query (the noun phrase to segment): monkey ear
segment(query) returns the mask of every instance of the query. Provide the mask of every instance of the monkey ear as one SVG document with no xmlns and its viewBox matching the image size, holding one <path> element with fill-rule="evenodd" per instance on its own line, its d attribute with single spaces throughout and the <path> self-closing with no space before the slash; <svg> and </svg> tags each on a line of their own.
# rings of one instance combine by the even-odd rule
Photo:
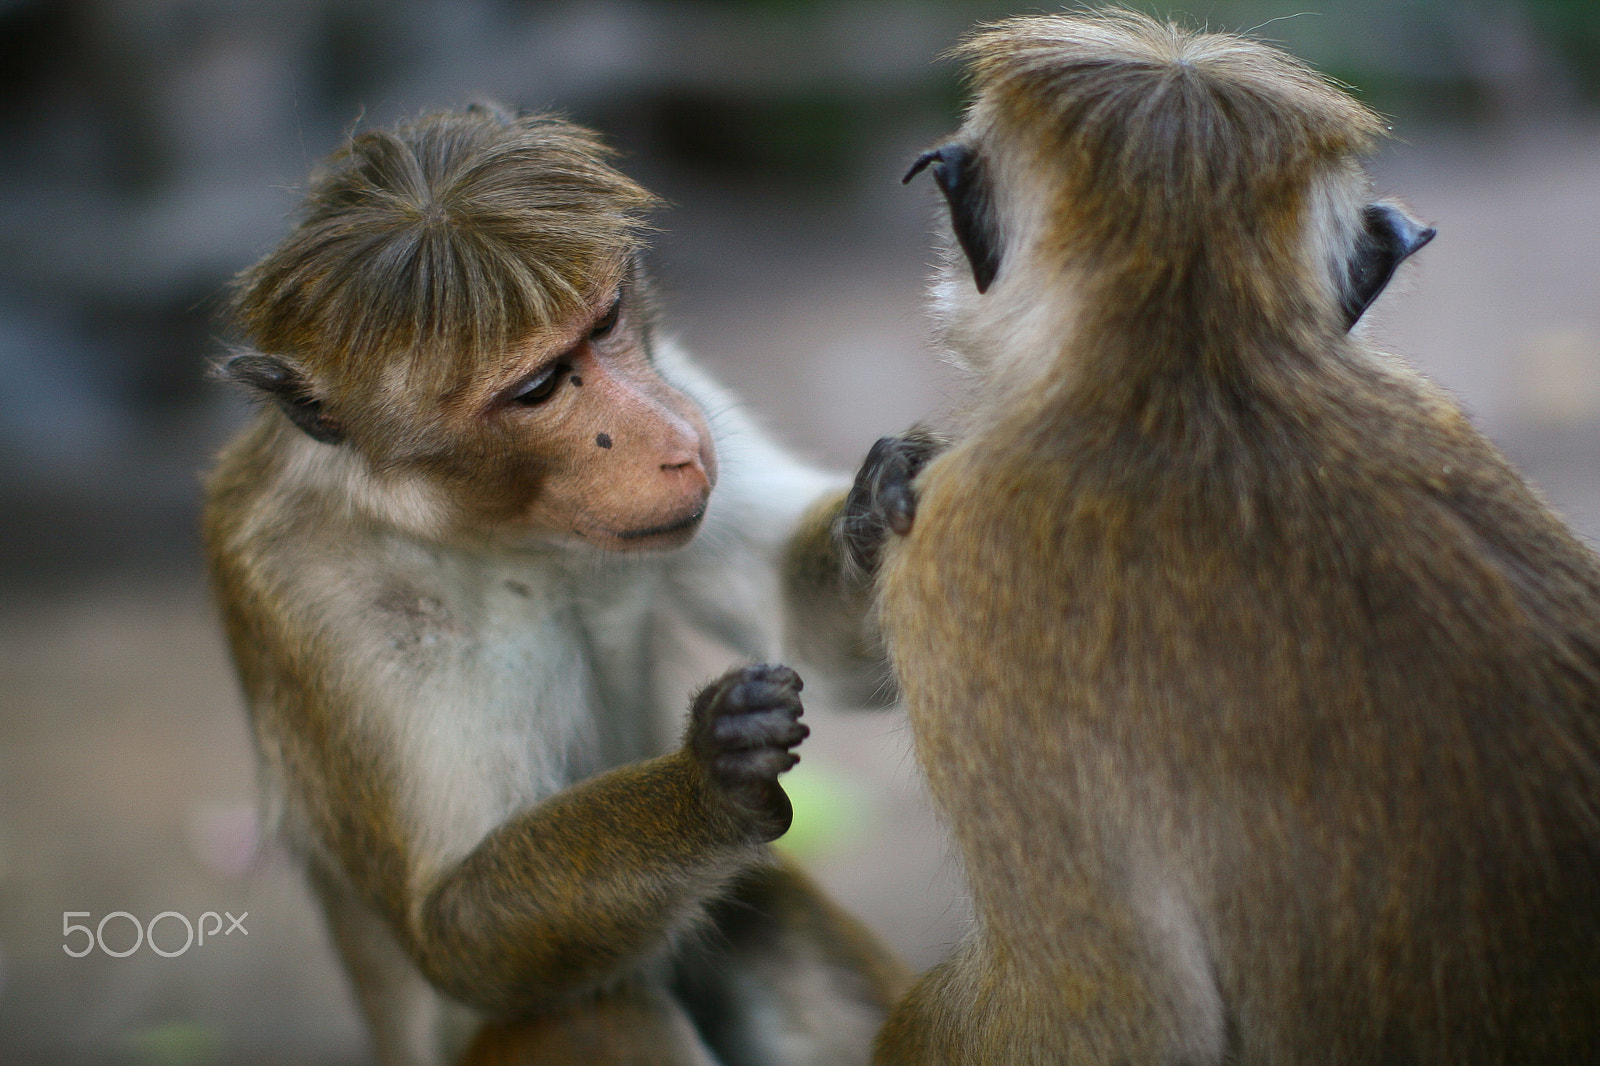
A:
<svg viewBox="0 0 1600 1066">
<path fill-rule="evenodd" d="M 934 179 L 947 201 L 954 233 L 971 266 L 978 292 L 986 292 L 998 272 L 1001 259 L 999 232 L 994 218 L 988 182 L 981 159 L 974 150 L 959 144 L 949 144 L 925 152 L 915 160 L 902 182 L 907 183 L 932 163 Z"/>
<path fill-rule="evenodd" d="M 1341 306 L 1346 318 L 1346 329 L 1352 328 L 1364 312 L 1386 287 L 1401 262 L 1433 239 L 1437 229 L 1423 226 L 1395 205 L 1381 202 L 1368 205 L 1363 212 L 1363 229 L 1357 238 L 1342 291 Z"/>
<path fill-rule="evenodd" d="M 323 412 L 321 402 L 310 395 L 309 385 L 303 371 L 274 356 L 256 353 L 247 353 L 232 357 L 216 368 L 219 377 L 248 387 L 272 399 L 297 427 L 319 442 L 337 445 L 344 437 L 342 428 Z"/>
</svg>

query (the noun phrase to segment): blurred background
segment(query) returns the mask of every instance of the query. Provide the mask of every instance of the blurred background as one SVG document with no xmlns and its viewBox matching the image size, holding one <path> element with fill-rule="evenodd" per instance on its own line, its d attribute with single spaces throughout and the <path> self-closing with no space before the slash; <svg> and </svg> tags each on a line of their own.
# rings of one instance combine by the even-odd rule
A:
<svg viewBox="0 0 1600 1066">
<path fill-rule="evenodd" d="M 216 316 L 229 279 L 283 235 L 308 169 L 353 129 L 487 97 L 526 109 L 558 109 L 601 130 L 625 152 L 621 166 L 668 199 L 653 257 L 673 329 L 795 450 L 845 470 L 874 439 L 944 406 L 960 384 L 925 351 L 920 301 L 934 216 L 930 182 L 906 191 L 897 180 L 914 153 L 955 125 L 962 94 L 952 68 L 934 58 L 973 22 L 1038 7 L 991 2 L 379 0 L 0 0 L 0 1063 L 362 1063 L 367 1055 L 348 997 L 295 872 L 252 833 L 252 768 L 240 704 L 206 597 L 195 532 L 199 471 L 247 412 L 202 374 L 227 337 Z M 1373 166 L 1380 193 L 1400 195 L 1441 232 L 1362 327 L 1445 383 L 1587 536 L 1600 530 L 1600 5 L 1591 0 L 1192 0 L 1143 8 L 1276 39 L 1338 77 L 1391 118 L 1396 137 Z M 918 967 L 942 957 L 968 913 L 908 758 L 902 718 L 813 707 L 792 848 Z M 248 912 L 244 928 L 167 958 L 143 945 L 71 957 L 85 935 L 62 930 L 116 913 L 100 930 L 109 950 L 134 945 L 132 918 Z M 179 917 L 162 920 L 159 945 L 174 953 L 185 935 Z"/>
</svg>

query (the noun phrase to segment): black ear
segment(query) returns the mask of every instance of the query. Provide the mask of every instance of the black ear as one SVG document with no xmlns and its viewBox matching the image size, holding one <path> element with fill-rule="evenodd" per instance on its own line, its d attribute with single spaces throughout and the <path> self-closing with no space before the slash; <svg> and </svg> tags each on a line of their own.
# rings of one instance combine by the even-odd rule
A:
<svg viewBox="0 0 1600 1066">
<path fill-rule="evenodd" d="M 903 179 L 905 184 L 932 163 L 934 179 L 947 201 L 954 233 L 971 266 L 978 291 L 985 292 L 994 280 L 1001 262 L 1000 236 L 994 216 L 989 182 L 981 158 L 970 148 L 957 144 L 949 144 L 926 152 L 917 158 Z"/>
<path fill-rule="evenodd" d="M 1380 202 L 1368 205 L 1363 212 L 1363 231 L 1358 235 L 1345 279 L 1341 299 L 1341 307 L 1345 315 L 1347 329 L 1352 328 L 1364 312 L 1386 287 L 1401 262 L 1428 243 L 1436 234 L 1434 227 L 1424 227 L 1394 205 Z"/>
<path fill-rule="evenodd" d="M 297 427 L 319 442 L 337 445 L 344 437 L 342 428 L 323 412 L 321 402 L 310 395 L 309 387 L 301 371 L 282 360 L 269 355 L 248 353 L 233 357 L 216 368 L 220 377 L 249 387 L 271 398 Z"/>
</svg>

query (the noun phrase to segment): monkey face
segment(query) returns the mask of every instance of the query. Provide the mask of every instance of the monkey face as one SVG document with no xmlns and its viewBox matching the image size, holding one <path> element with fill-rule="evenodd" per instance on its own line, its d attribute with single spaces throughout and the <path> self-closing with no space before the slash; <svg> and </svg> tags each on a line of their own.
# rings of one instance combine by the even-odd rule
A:
<svg viewBox="0 0 1600 1066">
<path fill-rule="evenodd" d="M 488 391 L 479 408 L 492 444 L 466 492 L 475 499 L 471 509 L 497 528 L 499 535 L 583 543 L 618 552 L 676 547 L 690 540 L 702 519 L 718 468 L 708 425 L 696 403 L 662 377 L 651 360 L 643 314 L 632 306 L 633 285 L 617 286 L 582 320 L 530 339 L 516 350 L 511 371 Z"/>
<path fill-rule="evenodd" d="M 353 378 L 341 388 L 326 388 L 317 374 L 286 358 L 249 352 L 231 359 L 220 372 L 275 400 L 290 422 L 312 440 L 359 459 L 366 500 L 390 519 L 420 534 L 447 539 L 485 539 L 514 547 L 531 543 L 586 544 L 613 551 L 664 549 L 686 544 L 700 525 L 717 472 L 713 440 L 703 414 L 693 400 L 662 377 L 650 354 L 648 311 L 640 298 L 641 281 L 630 267 L 604 274 L 585 310 L 537 330 L 497 358 L 467 361 L 442 393 L 417 389 L 404 361 Z M 412 363 L 438 357 L 417 352 Z"/>
<path fill-rule="evenodd" d="M 664 380 L 651 360 L 648 316 L 636 259 L 649 194 L 606 163 L 607 153 L 593 135 L 558 119 L 478 110 L 355 137 L 316 180 L 301 225 L 243 280 L 236 311 L 254 346 L 218 369 L 275 405 L 288 422 L 264 422 L 295 461 L 317 470 L 360 510 L 422 538 L 534 547 L 556 540 L 626 551 L 679 545 L 694 534 L 717 472 L 709 432 L 696 405 Z"/>
</svg>

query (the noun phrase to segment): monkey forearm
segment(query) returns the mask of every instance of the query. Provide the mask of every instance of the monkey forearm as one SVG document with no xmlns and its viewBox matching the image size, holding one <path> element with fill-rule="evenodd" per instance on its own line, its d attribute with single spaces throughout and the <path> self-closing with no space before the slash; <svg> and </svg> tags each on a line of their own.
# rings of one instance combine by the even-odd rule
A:
<svg viewBox="0 0 1600 1066">
<path fill-rule="evenodd" d="M 475 1006 L 499 1013 L 514 1013 L 559 1003 L 629 971 L 695 919 L 700 904 L 736 873 L 758 859 L 761 839 L 709 783 L 699 765 L 683 751 L 610 772 L 566 791 L 497 829 L 432 889 L 413 918 L 412 941 L 421 967 L 441 989 Z"/>
<path fill-rule="evenodd" d="M 849 568 L 840 533 L 847 493 L 841 491 L 822 497 L 803 514 L 786 548 L 783 563 L 785 590 L 792 603 L 809 610 L 832 610 L 856 606 L 870 597 L 870 578 Z"/>
<path fill-rule="evenodd" d="M 843 533 L 845 492 L 823 498 L 805 513 L 785 550 L 781 571 L 787 620 L 787 645 L 805 660 L 824 667 L 837 684 L 848 685 L 848 696 L 863 703 L 874 704 L 892 702 L 894 690 L 873 613 L 874 575 L 852 564 L 845 547 Z"/>
</svg>

